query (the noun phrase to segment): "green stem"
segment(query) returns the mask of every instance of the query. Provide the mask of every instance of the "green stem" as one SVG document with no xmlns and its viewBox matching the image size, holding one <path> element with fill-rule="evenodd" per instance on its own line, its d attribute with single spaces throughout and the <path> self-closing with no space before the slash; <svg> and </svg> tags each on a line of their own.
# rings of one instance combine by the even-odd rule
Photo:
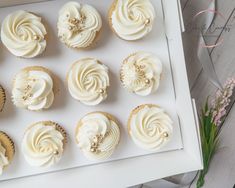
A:
<svg viewBox="0 0 235 188">
<path fill-rule="evenodd" d="M 205 174 L 203 170 L 201 172 L 200 170 L 199 177 L 197 183 L 196 187 L 197 185 L 197 188 L 201 188 L 204 184 L 204 180 Z"/>
</svg>

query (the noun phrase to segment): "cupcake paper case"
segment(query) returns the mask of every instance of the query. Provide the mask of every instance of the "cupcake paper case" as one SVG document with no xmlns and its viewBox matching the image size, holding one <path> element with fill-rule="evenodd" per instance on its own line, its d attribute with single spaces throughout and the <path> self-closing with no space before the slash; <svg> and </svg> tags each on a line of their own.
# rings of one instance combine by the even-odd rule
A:
<svg viewBox="0 0 235 188">
<path fill-rule="evenodd" d="M 118 144 L 120 139 L 120 131 L 119 126 L 117 121 L 112 115 L 105 112 L 93 112 L 84 116 L 78 123 L 76 128 L 76 132 L 75 136 L 76 140 L 78 146 L 86 157 L 91 160 L 103 160 L 108 158 L 112 155 Z"/>
<path fill-rule="evenodd" d="M 1 113 L 3 109 L 6 101 L 6 96 L 4 88 L 0 85 L 0 111 Z"/>
<path fill-rule="evenodd" d="M 5 132 L 1 131 L 0 132 L 0 175 L 2 175 L 4 169 L 10 164 L 13 159 L 15 152 L 14 142 L 12 140 Z"/>
<path fill-rule="evenodd" d="M 18 10 L 8 15 L 3 21 L 1 29 L 1 39 L 6 48 L 14 55 L 20 57 L 28 58 L 32 58 L 37 56 L 39 55 L 45 50 L 46 46 L 46 42 L 45 37 L 47 33 L 46 29 L 42 22 L 40 17 L 35 15 L 35 14 L 22 10 Z"/>
<path fill-rule="evenodd" d="M 54 122 L 50 121 L 43 121 L 35 123 L 28 128 L 25 132 L 22 143 L 22 151 L 24 156 L 26 160 L 31 166 L 40 167 L 49 167 L 59 162 L 62 157 L 66 143 L 67 143 L 67 135 L 65 130 L 58 124 Z"/>
</svg>

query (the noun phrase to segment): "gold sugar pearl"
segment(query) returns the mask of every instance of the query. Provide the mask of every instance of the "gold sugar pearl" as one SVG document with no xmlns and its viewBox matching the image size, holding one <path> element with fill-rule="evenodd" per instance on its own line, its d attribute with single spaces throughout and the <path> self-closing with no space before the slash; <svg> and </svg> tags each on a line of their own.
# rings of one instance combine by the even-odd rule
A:
<svg viewBox="0 0 235 188">
<path fill-rule="evenodd" d="M 104 89 L 100 89 L 99 92 L 101 94 L 102 94 L 106 91 Z"/>
<path fill-rule="evenodd" d="M 35 40 L 39 40 L 40 38 L 38 35 L 34 35 L 33 38 Z"/>
<path fill-rule="evenodd" d="M 145 25 L 151 24 L 150 23 L 150 19 L 146 19 L 145 21 Z"/>
<path fill-rule="evenodd" d="M 74 28 L 71 26 L 69 26 L 68 29 L 71 30 Z"/>
<path fill-rule="evenodd" d="M 58 151 L 54 151 L 53 153 L 54 155 L 58 155 L 60 153 Z"/>
<path fill-rule="evenodd" d="M 96 149 L 95 148 L 91 148 L 90 151 L 92 152 L 96 152 Z"/>
<path fill-rule="evenodd" d="M 94 147 L 96 145 L 95 142 L 92 142 L 91 146 Z"/>
<path fill-rule="evenodd" d="M 146 79 L 145 82 L 146 84 L 150 84 L 150 80 L 148 79 Z"/>
<path fill-rule="evenodd" d="M 74 18 L 73 17 L 72 22 L 76 22 L 77 20 L 78 19 Z"/>
<path fill-rule="evenodd" d="M 98 138 L 95 136 L 93 139 L 94 142 L 98 142 Z"/>
<path fill-rule="evenodd" d="M 166 132 L 164 132 L 163 135 L 165 138 L 169 137 L 169 134 Z"/>
</svg>

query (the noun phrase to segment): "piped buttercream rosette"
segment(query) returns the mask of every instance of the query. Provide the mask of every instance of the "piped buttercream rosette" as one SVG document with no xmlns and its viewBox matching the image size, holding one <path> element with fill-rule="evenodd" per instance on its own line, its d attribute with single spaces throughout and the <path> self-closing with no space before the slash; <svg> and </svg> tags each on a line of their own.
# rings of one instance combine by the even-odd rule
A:
<svg viewBox="0 0 235 188">
<path fill-rule="evenodd" d="M 123 61 L 120 72 L 120 79 L 123 86 L 125 88 L 129 91 L 141 96 L 146 96 L 151 94 L 155 92 L 158 88 L 160 84 L 160 81 L 163 67 L 161 62 L 157 56 L 151 53 L 145 52 L 138 52 L 129 56 Z"/>
<path fill-rule="evenodd" d="M 109 22 L 111 27 L 116 34 L 121 38 L 125 40 L 131 41 L 140 39 L 147 35 L 151 30 L 152 30 L 155 18 L 155 11 L 153 6 L 149 0 L 115 0 L 112 5 L 109 12 Z"/>
<path fill-rule="evenodd" d="M 78 146 L 82 151 L 87 158 L 93 160 L 103 160 L 109 158 L 113 153 L 115 149 L 119 142 L 120 136 L 120 132 L 119 128 L 118 123 L 115 118 L 111 115 L 107 113 L 101 112 L 93 112 L 84 116 L 79 122 L 76 129 L 76 141 Z"/>
<path fill-rule="evenodd" d="M 72 97 L 87 105 L 96 105 L 100 103 L 102 101 L 107 98 L 107 89 L 109 86 L 109 84 L 108 67 L 97 60 L 93 58 L 85 58 L 79 60 L 73 64 L 68 72 L 67 77 L 68 88 L 70 93 Z"/>
<path fill-rule="evenodd" d="M 48 167 L 54 165 L 59 162 L 62 156 L 67 139 L 65 130 L 59 125 L 57 123 L 50 121 L 41 121 L 43 122 L 38 122 L 29 127 L 26 131 L 23 138 L 22 145 L 22 151 L 26 160 L 31 166 L 40 167 Z"/>
<path fill-rule="evenodd" d="M 44 51 L 46 47 L 46 43 L 45 36 L 47 33 L 45 27 L 42 22 L 40 17 L 39 17 L 32 13 L 21 10 L 12 13 L 7 16 L 3 21 L 1 31 L 1 39 L 3 43 L 10 52 L 16 56 L 21 57 L 28 58 L 32 58 L 39 55 L 40 54 Z"/>
<path fill-rule="evenodd" d="M 67 3 L 63 6 L 59 12 L 59 16 L 57 24 L 58 31 L 58 35 L 61 41 L 62 42 L 66 44 L 68 46 L 74 48 L 86 48 L 91 46 L 97 38 L 99 32 L 100 32 L 102 25 L 102 21 L 101 17 L 96 9 L 90 5 L 84 4 L 83 5 L 77 2 L 72 1 Z"/>
<path fill-rule="evenodd" d="M 16 106 L 20 108 L 24 108 L 29 110 L 36 111 L 40 110 L 47 109 L 51 106 L 54 100 L 54 92 L 53 90 L 54 86 L 53 79 L 52 79 L 50 71 L 43 67 L 35 66 L 31 67 L 27 67 L 21 70 L 15 77 L 13 81 L 12 98 L 13 102 Z"/>
<path fill-rule="evenodd" d="M 152 105 L 146 104 L 147 105 L 142 105 L 133 110 L 129 118 L 128 123 L 128 131 L 130 136 L 135 144 L 140 147 L 144 149 L 152 151 L 156 151 L 158 150 L 167 144 L 171 138 L 173 133 L 173 125 L 172 127 L 173 122 L 169 115 L 165 112 L 165 110 L 156 105 Z"/>
</svg>

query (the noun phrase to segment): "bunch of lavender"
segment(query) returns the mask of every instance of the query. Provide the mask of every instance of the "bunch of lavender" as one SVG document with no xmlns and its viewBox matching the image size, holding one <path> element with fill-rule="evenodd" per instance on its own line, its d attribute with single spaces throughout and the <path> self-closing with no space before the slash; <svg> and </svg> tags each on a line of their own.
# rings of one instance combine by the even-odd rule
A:
<svg viewBox="0 0 235 188">
<path fill-rule="evenodd" d="M 205 105 L 203 109 L 202 110 L 200 118 L 201 134 L 201 140 L 203 156 L 204 169 L 199 172 L 199 177 L 197 181 L 197 188 L 203 187 L 204 183 L 204 178 L 208 171 L 209 165 L 212 158 L 215 152 L 218 147 L 219 135 L 220 130 L 226 117 L 227 113 L 227 108 L 231 102 L 231 97 L 235 88 L 235 78 L 232 78 L 227 80 L 222 90 L 217 90 L 215 96 L 210 102 L 207 100 Z"/>
</svg>

